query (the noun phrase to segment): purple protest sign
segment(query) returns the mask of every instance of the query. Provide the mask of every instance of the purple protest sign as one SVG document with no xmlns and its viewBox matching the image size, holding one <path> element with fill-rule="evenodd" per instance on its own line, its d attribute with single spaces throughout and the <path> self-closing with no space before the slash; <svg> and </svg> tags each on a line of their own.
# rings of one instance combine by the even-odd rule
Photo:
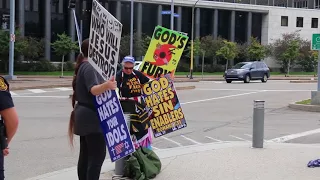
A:
<svg viewBox="0 0 320 180">
<path fill-rule="evenodd" d="M 112 162 L 116 161 L 122 158 L 127 156 L 135 151 L 127 125 L 123 112 L 120 102 L 114 90 L 109 90 L 100 95 L 94 97 L 97 111 L 104 134 L 106 140 L 109 153 Z"/>
</svg>

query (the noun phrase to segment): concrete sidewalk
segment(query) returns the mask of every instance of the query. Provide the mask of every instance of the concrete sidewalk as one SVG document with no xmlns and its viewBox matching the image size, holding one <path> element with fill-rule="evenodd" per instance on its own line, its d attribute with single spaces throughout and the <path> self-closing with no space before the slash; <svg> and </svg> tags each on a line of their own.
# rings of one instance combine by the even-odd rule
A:
<svg viewBox="0 0 320 180">
<path fill-rule="evenodd" d="M 162 172 L 154 179 L 159 180 L 213 180 L 211 179 L 220 180 L 297 180 L 318 179 L 320 175 L 320 169 L 316 168 L 308 168 L 307 163 L 311 160 L 320 158 L 320 144 L 315 145 L 276 143 L 266 143 L 264 149 L 257 149 L 251 148 L 251 143 L 245 142 L 229 142 L 225 143 L 215 143 L 181 147 L 162 150 L 157 150 L 156 152 L 162 160 Z M 28 179 L 29 180 L 77 180 L 77 176 L 76 167 L 59 171 Z M 114 165 L 108 158 L 104 164 L 101 176 L 101 180 L 112 180 Z"/>
</svg>

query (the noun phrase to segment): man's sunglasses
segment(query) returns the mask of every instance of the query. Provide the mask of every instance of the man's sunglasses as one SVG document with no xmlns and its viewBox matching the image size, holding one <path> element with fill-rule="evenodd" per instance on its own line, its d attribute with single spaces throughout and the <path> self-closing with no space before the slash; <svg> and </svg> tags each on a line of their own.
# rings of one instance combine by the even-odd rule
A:
<svg viewBox="0 0 320 180">
<path fill-rule="evenodd" d="M 124 69 L 128 70 L 132 70 L 134 68 L 132 67 L 124 67 Z"/>
</svg>

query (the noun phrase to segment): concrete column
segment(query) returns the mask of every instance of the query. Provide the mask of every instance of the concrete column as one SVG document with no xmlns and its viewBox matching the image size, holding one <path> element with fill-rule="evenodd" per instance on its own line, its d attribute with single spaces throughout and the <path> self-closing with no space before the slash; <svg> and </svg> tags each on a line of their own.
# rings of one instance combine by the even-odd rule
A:
<svg viewBox="0 0 320 180">
<path fill-rule="evenodd" d="M 119 1 L 116 1 L 116 17 L 121 23 L 121 1 L 117 0 Z"/>
<path fill-rule="evenodd" d="M 287 0 L 287 7 L 294 7 L 294 0 Z"/>
<path fill-rule="evenodd" d="M 247 21 L 247 36 L 246 34 L 247 38 L 247 42 L 250 42 L 250 38 L 252 34 L 252 12 L 248 12 Z"/>
<path fill-rule="evenodd" d="M 142 3 L 138 3 L 137 12 L 137 37 L 140 41 L 141 38 L 142 32 L 142 18 L 143 18 L 142 16 L 143 12 Z"/>
<path fill-rule="evenodd" d="M 234 42 L 235 40 L 235 11 L 231 11 L 230 26 L 230 33 L 229 35 L 230 41 Z M 230 63 L 231 66 L 235 65 L 234 64 L 234 60 L 231 60 Z"/>
<path fill-rule="evenodd" d="M 178 6 L 177 15 L 178 13 L 179 17 L 177 17 L 177 29 L 176 27 L 177 31 L 180 31 L 181 33 L 182 29 L 182 7 L 180 6 Z"/>
<path fill-rule="evenodd" d="M 69 35 L 74 43 L 75 39 L 75 25 L 74 18 L 72 10 L 68 10 L 69 12 L 69 29 L 68 27 L 69 31 Z M 75 54 L 74 52 L 70 52 L 69 55 L 69 60 L 73 61 L 74 59 L 75 61 Z"/>
<path fill-rule="evenodd" d="M 157 23 L 158 25 L 162 26 L 162 5 L 158 5 L 158 12 Z"/>
<path fill-rule="evenodd" d="M 22 37 L 23 36 L 25 35 L 25 0 L 19 0 L 19 26 Z"/>
<path fill-rule="evenodd" d="M 214 9 L 213 15 L 214 13 L 213 18 L 213 35 L 214 39 L 217 39 L 218 35 L 218 9 Z"/>
<path fill-rule="evenodd" d="M 308 0 L 308 9 L 314 9 L 315 7 L 315 0 Z"/>
<path fill-rule="evenodd" d="M 231 11 L 230 24 L 230 28 L 228 29 L 230 29 L 229 33 L 229 37 L 230 41 L 235 41 L 235 11 Z"/>
<path fill-rule="evenodd" d="M 195 17 L 195 39 L 200 38 L 200 23 L 201 25 L 200 20 L 200 8 L 196 8 Z M 195 58 L 195 62 L 196 66 L 199 65 L 199 56 L 196 56 Z"/>
<path fill-rule="evenodd" d="M 51 0 L 44 0 L 45 2 L 45 24 L 44 22 L 45 26 L 45 57 L 47 60 L 51 60 L 51 3 L 50 5 Z"/>
</svg>

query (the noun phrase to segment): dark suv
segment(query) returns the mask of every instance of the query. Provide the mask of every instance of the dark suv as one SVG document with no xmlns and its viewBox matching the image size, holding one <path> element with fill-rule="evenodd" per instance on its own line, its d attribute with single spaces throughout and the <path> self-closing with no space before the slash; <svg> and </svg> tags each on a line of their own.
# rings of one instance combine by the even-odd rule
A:
<svg viewBox="0 0 320 180">
<path fill-rule="evenodd" d="M 260 80 L 263 82 L 267 82 L 267 81 L 270 76 L 270 70 L 267 65 L 263 62 L 257 61 L 253 61 L 255 62 L 242 62 L 238 63 L 233 67 L 232 68 L 225 71 L 224 77 L 227 83 L 231 83 L 233 81 L 244 81 L 244 83 L 249 83 L 251 79 L 252 80 Z"/>
</svg>

